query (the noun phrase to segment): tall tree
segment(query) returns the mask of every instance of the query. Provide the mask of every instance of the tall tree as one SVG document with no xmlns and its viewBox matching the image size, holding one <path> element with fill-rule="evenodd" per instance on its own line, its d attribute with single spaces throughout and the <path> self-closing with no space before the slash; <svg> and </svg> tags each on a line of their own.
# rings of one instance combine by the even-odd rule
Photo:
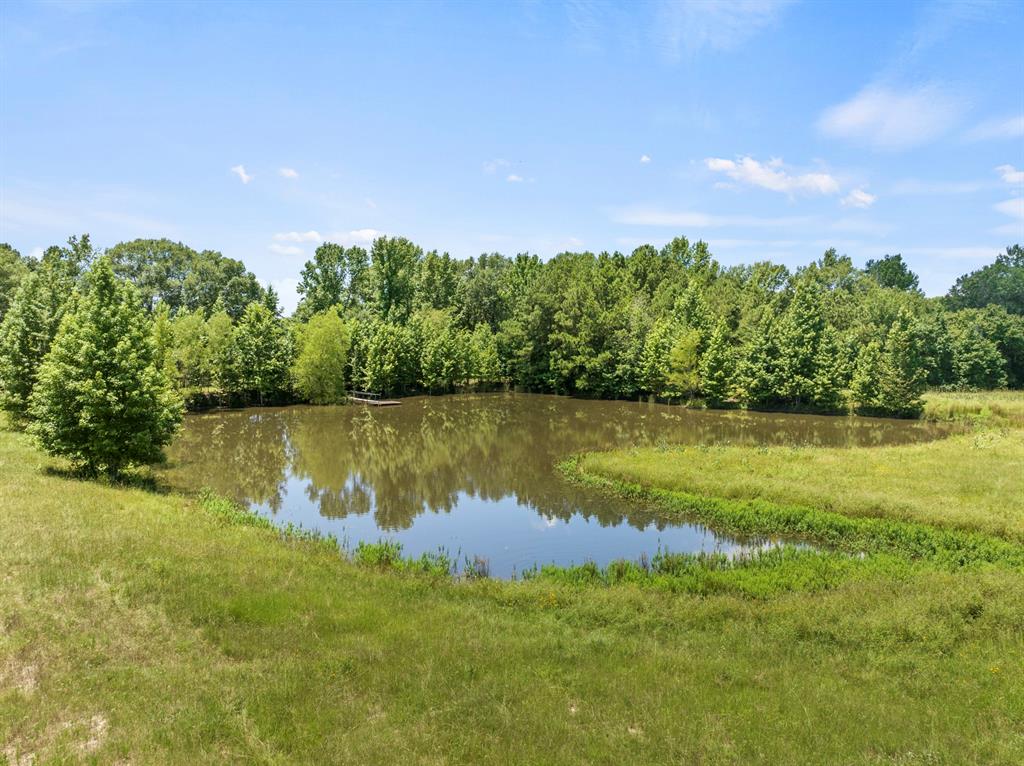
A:
<svg viewBox="0 0 1024 766">
<path fill-rule="evenodd" d="M 883 287 L 906 291 L 918 291 L 918 276 L 905 264 L 900 253 L 893 255 L 887 255 L 880 259 L 869 259 L 865 266 L 865 272 L 871 276 Z"/>
<path fill-rule="evenodd" d="M 958 279 L 945 298 L 947 305 L 954 309 L 969 308 L 982 308 L 990 304 L 1001 306 L 1009 312 L 1017 314 L 1024 314 L 1024 248 L 1019 243 L 1007 248 L 1005 253 L 997 256 L 995 262 Z"/>
<path fill-rule="evenodd" d="M 412 310 L 418 266 L 423 251 L 407 239 L 398 237 L 379 237 L 374 241 L 371 251 L 372 266 L 375 286 L 376 308 L 381 318 L 394 322 L 406 322 Z"/>
<path fill-rule="evenodd" d="M 289 390 L 288 372 L 291 366 L 293 349 L 290 337 L 282 322 L 263 304 L 255 301 L 250 303 L 241 319 L 234 328 L 231 347 L 231 363 L 234 385 L 248 399 L 254 399 L 261 406 L 269 399 L 278 399 Z"/>
<path fill-rule="evenodd" d="M 298 350 L 293 367 L 292 373 L 297 391 L 306 399 L 316 404 L 328 404 L 343 402 L 346 396 L 346 372 L 352 339 L 350 326 L 340 318 L 336 310 L 331 309 L 323 313 L 314 315 L 302 329 L 299 336 Z"/>
<path fill-rule="evenodd" d="M 29 261 L 23 258 L 18 251 L 6 243 L 0 243 L 0 320 L 2 320 L 8 309 L 21 280 L 27 275 L 30 269 Z"/>
<path fill-rule="evenodd" d="M 40 370 L 38 383 L 31 397 L 31 412 L 35 419 L 30 428 L 49 453 L 65 457 L 89 473 L 116 475 L 128 466 L 158 462 L 162 457 L 162 447 L 170 441 L 181 419 L 182 406 L 154 361 L 153 343 L 148 320 L 142 309 L 137 291 L 116 279 L 109 258 L 100 258 L 90 270 L 83 293 L 73 300 L 70 312 L 63 318 L 52 348 Z"/>
</svg>

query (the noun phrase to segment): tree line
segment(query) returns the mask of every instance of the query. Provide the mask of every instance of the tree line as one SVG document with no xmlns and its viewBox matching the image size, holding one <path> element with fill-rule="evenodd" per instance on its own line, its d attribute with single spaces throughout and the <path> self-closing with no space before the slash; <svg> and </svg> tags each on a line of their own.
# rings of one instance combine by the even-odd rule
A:
<svg viewBox="0 0 1024 766">
<path fill-rule="evenodd" d="M 128 363 L 158 410 L 182 401 L 190 406 L 342 401 L 351 388 L 393 395 L 504 387 L 604 398 L 649 398 L 721 406 L 915 416 L 925 387 L 991 388 L 1024 386 L 1024 249 L 1015 244 L 984 268 L 964 276 L 941 298 L 926 298 L 900 255 L 870 261 L 861 269 L 833 250 L 796 271 L 767 261 L 727 268 L 716 262 L 705 243 L 678 237 L 660 249 L 647 244 L 625 253 L 564 252 L 545 262 L 534 255 L 487 254 L 465 260 L 423 249 L 402 237 L 380 237 L 367 249 L 324 242 L 301 270 L 299 308 L 285 319 L 273 288 L 261 286 L 241 262 L 165 240 L 133 240 L 98 253 L 85 234 L 46 251 L 38 262 L 0 244 L 0 404 L 19 422 L 38 424 L 58 411 L 41 404 L 43 387 L 51 397 L 83 359 L 66 348 L 73 343 L 142 343 L 132 360 L 90 360 L 93 378 Z M 117 396 L 125 395 L 131 385 L 126 378 Z M 131 306 L 113 326 L 121 305 Z M 107 325 L 84 331 L 89 322 Z"/>
</svg>

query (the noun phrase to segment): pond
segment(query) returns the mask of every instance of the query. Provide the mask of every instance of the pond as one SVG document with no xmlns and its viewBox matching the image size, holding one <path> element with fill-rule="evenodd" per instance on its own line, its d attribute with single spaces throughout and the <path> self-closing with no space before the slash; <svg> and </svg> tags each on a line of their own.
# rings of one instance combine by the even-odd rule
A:
<svg viewBox="0 0 1024 766">
<path fill-rule="evenodd" d="M 280 522 L 332 534 L 347 545 L 389 539 L 402 542 L 404 554 L 416 556 L 442 548 L 459 561 L 476 555 L 488 559 L 492 576 L 509 577 L 535 565 L 595 562 L 601 566 L 620 558 L 635 560 L 663 549 L 675 552 L 719 551 L 730 554 L 776 541 L 734 539 L 626 500 L 570 484 L 555 471 L 556 462 L 577 452 L 635 445 L 681 444 L 804 445 L 844 446 L 904 444 L 942 436 L 940 427 L 912 421 L 694 410 L 637 402 L 582 400 L 539 394 L 481 394 L 409 398 L 392 407 L 363 406 L 262 408 L 189 415 L 170 452 L 166 474 L 173 485 L 190 490 L 206 486 Z"/>
</svg>

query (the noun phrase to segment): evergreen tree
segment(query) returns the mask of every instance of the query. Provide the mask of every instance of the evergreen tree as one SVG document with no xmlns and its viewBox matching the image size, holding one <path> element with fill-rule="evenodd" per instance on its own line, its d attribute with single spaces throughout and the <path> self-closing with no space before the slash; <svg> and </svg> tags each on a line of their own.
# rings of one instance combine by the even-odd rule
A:
<svg viewBox="0 0 1024 766">
<path fill-rule="evenodd" d="M 471 350 L 469 375 L 478 384 L 487 385 L 500 382 L 502 377 L 500 360 L 496 337 L 487 324 L 480 322 L 473 331 L 470 341 Z"/>
<path fill-rule="evenodd" d="M 0 320 L 2 320 L 10 306 L 21 280 L 27 275 L 34 261 L 23 258 L 18 251 L 6 243 L 0 243 Z"/>
<path fill-rule="evenodd" d="M 826 326 L 823 330 L 814 360 L 815 371 L 813 380 L 811 402 L 815 408 L 829 412 L 839 412 L 844 406 L 844 390 L 847 372 L 843 349 L 837 332 L 832 326 Z"/>
<path fill-rule="evenodd" d="M 275 399 L 286 393 L 289 388 L 288 375 L 292 359 L 292 346 L 290 337 L 281 320 L 274 316 L 267 307 L 258 302 L 251 302 L 233 330 L 231 353 L 232 380 L 238 391 L 248 398 L 255 397 L 261 407 L 267 398 Z"/>
<path fill-rule="evenodd" d="M 856 362 L 854 374 L 851 381 L 851 398 L 858 413 L 865 414 L 878 414 L 884 410 L 880 384 L 883 366 L 882 348 L 880 343 L 876 340 L 872 340 L 861 349 Z"/>
<path fill-rule="evenodd" d="M 702 392 L 710 405 L 718 408 L 727 402 L 731 394 L 733 370 L 733 359 L 728 340 L 728 327 L 724 320 L 720 320 L 716 326 L 708 342 L 707 347 L 701 359 L 699 368 Z"/>
<path fill-rule="evenodd" d="M 821 304 L 817 288 L 812 280 L 804 279 L 798 284 L 793 297 L 778 326 L 777 341 L 778 355 L 777 396 L 783 403 L 800 406 L 813 403 L 815 398 L 816 380 L 818 376 L 818 365 L 822 361 L 818 349 L 825 326 L 821 310 Z"/>
<path fill-rule="evenodd" d="M 100 258 L 89 272 L 84 291 L 74 300 L 39 371 L 38 381 L 29 404 L 34 421 L 30 428 L 49 453 L 67 458 L 87 472 L 115 475 L 128 466 L 157 462 L 162 456 L 162 447 L 170 441 L 182 417 L 181 404 L 155 363 L 151 330 L 135 288 L 116 279 L 109 258 Z"/>
<path fill-rule="evenodd" d="M 36 382 L 39 366 L 49 350 L 52 324 L 51 307 L 43 277 L 37 272 L 32 272 L 24 278 L 15 294 L 11 307 L 0 324 L 0 406 L 9 413 L 17 425 L 28 417 L 29 399 Z"/>
<path fill-rule="evenodd" d="M 922 395 L 926 386 L 926 376 L 920 352 L 918 340 L 911 331 L 912 319 L 907 311 L 902 310 L 888 332 L 884 348 L 882 373 L 880 383 L 881 405 L 887 413 L 900 417 L 910 417 L 919 415 L 923 407 Z"/>
</svg>

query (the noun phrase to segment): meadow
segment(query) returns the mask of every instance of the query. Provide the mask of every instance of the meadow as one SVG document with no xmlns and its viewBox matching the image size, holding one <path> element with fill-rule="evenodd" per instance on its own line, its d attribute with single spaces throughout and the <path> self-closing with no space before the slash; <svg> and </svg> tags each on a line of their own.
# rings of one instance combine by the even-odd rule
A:
<svg viewBox="0 0 1024 766">
<path fill-rule="evenodd" d="M 380 548 L 347 555 L 332 542 L 277 528 L 214 496 L 183 496 L 140 481 L 136 486 L 79 480 L 20 433 L 0 430 L 0 604 L 0 750 L 11 762 L 192 763 L 201 761 L 403 763 L 675 763 L 1014 764 L 1024 759 L 1024 582 L 1019 561 L 1022 524 L 1021 432 L 974 424 L 971 430 L 939 442 L 909 447 L 841 450 L 791 449 L 626 450 L 582 456 L 572 463 L 578 480 L 599 481 L 670 511 L 723 514 L 741 507 L 740 525 L 801 518 L 807 537 L 849 521 L 864 553 L 786 549 L 757 564 L 686 561 L 660 578 L 582 576 L 580 572 L 542 572 L 518 582 L 448 577 L 441 567 L 407 565 Z M 778 576 L 789 584 L 779 591 L 755 584 Z M 739 483 L 728 476 L 739 469 L 764 481 Z M 942 488 L 955 489 L 963 481 L 965 492 L 941 503 Z M 928 553 L 953 545 L 960 557 Z M 896 460 L 892 476 L 878 468 Z"/>
</svg>

